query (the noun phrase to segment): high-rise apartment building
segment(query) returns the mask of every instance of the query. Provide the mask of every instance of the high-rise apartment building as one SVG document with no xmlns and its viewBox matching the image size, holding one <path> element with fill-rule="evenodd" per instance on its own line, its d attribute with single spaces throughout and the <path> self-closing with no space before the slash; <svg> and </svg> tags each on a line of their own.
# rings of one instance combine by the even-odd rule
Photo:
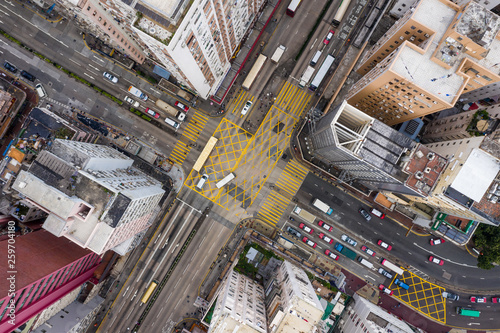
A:
<svg viewBox="0 0 500 333">
<path fill-rule="evenodd" d="M 452 107 L 464 92 L 475 90 L 500 80 L 496 66 L 500 57 L 500 41 L 496 37 L 500 29 L 500 18 L 474 1 L 462 7 L 447 0 L 421 0 L 388 30 L 386 34 L 364 56 L 357 71 L 364 76 L 350 89 L 347 99 L 350 104 L 388 125 L 393 125 Z"/>
<path fill-rule="evenodd" d="M 321 319 L 324 311 L 311 283 L 305 271 L 285 260 L 277 270 L 274 277 L 267 283 L 265 292 L 268 323 L 268 332 L 273 333 L 286 333 L 315 332 L 315 327 Z"/>
<path fill-rule="evenodd" d="M 266 333 L 266 313 L 264 299 L 264 291 L 261 285 L 247 277 L 234 271 L 231 271 L 220 291 L 212 317 L 208 333 Z"/>
<path fill-rule="evenodd" d="M 422 135 L 422 142 L 427 143 L 469 138 L 476 134 L 489 134 L 497 130 L 500 124 L 500 104 L 495 104 L 490 106 L 482 107 L 482 106 L 477 109 L 463 112 L 445 117 L 439 118 L 431 122 L 427 125 L 423 134 Z"/>
<path fill-rule="evenodd" d="M 346 174 L 342 177 L 344 181 L 356 179 L 372 189 L 378 191 L 384 190 L 399 193 L 404 193 L 415 196 L 426 197 L 435 186 L 436 182 L 447 163 L 445 159 L 426 147 L 421 145 L 399 132 L 348 104 L 345 100 L 341 105 L 321 118 L 316 125 L 316 130 L 308 136 L 311 152 L 315 157 L 342 170 Z"/>
<path fill-rule="evenodd" d="M 161 183 L 132 167 L 133 160 L 107 146 L 56 139 L 53 144 L 50 151 L 42 151 L 27 171 L 21 171 L 12 187 L 27 201 L 48 213 L 48 215 L 42 227 L 58 237 L 66 237 L 77 244 L 98 254 L 111 250 L 123 255 L 135 247 L 151 224 L 156 215 L 158 203 L 164 194 Z"/>
<path fill-rule="evenodd" d="M 403 333 L 410 333 L 415 332 L 408 324 L 399 318 L 367 300 L 355 293 L 353 297 L 355 301 L 349 305 L 341 318 L 337 327 L 334 332 L 365 333 L 394 332 Z"/>
<path fill-rule="evenodd" d="M 60 0 L 60 4 L 70 12 L 82 18 L 82 24 L 108 42 L 127 54 L 137 62 L 142 63 L 147 55 L 161 64 L 186 88 L 196 92 L 204 99 L 216 92 L 230 68 L 230 60 L 253 22 L 257 18 L 265 0 L 236 0 L 232 1 L 218 0 L 173 0 L 165 1 L 153 0 L 131 1 L 110 0 L 105 2 L 97 0 L 81 0 L 76 6 L 74 1 Z"/>
<path fill-rule="evenodd" d="M 498 83 L 493 83 L 481 88 L 471 91 L 465 93 L 460 96 L 460 102 L 474 102 L 479 101 L 485 99 L 492 99 L 498 103 L 500 100 L 500 82 L 496 82 Z M 497 66 L 500 66 L 500 62 Z"/>
<path fill-rule="evenodd" d="M 419 0 L 397 0 L 390 11 L 390 15 L 399 18 L 403 16 L 406 12 L 412 8 L 412 6 Z M 472 0 L 481 5 L 487 9 L 492 10 L 500 6 L 500 0 Z M 452 2 L 460 6 L 463 6 L 469 3 L 471 0 L 449 0 Z"/>
<path fill-rule="evenodd" d="M 94 271 L 101 260 L 98 255 L 64 238 L 55 237 L 45 230 L 40 230 L 15 238 L 15 266 L 8 269 L 1 269 L 0 277 L 3 281 L 0 285 L 0 328 L 0 332 L 10 332 L 38 315 L 44 310 L 74 290 L 82 287 L 83 284 L 91 279 Z M 6 259 L 9 255 L 7 244 L 1 244 L 0 251 Z M 3 243 L 7 243 L 6 239 Z"/>
</svg>

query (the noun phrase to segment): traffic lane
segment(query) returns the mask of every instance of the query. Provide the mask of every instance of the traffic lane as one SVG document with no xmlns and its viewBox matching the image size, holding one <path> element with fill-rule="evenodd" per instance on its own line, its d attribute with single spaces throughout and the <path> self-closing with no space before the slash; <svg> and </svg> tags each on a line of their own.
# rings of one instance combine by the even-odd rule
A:
<svg viewBox="0 0 500 333">
<path fill-rule="evenodd" d="M 148 316 L 141 326 L 153 328 L 172 324 L 190 316 L 197 311 L 193 304 L 197 296 L 198 287 L 202 282 L 210 266 L 214 263 L 215 269 L 220 269 L 216 260 L 218 252 L 226 239 L 230 236 L 232 229 L 228 228 L 215 220 L 206 220 L 202 225 L 186 250 Z"/>
<path fill-rule="evenodd" d="M 452 325 L 466 328 L 497 329 L 498 327 L 498 304 L 492 304 L 489 296 L 487 300 L 488 302 L 484 304 L 472 303 L 469 301 L 470 294 L 457 293 L 461 298 L 457 301 L 447 300 L 447 323 Z M 481 314 L 479 318 L 473 318 L 462 316 L 456 313 L 456 307 L 461 307 L 481 311 Z"/>
</svg>

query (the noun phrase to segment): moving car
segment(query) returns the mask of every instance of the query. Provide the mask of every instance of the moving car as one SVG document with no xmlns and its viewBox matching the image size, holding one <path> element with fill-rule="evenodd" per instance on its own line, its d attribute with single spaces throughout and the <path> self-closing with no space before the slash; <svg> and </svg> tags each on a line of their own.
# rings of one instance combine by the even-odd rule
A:
<svg viewBox="0 0 500 333">
<path fill-rule="evenodd" d="M 362 208 L 361 207 L 358 211 L 365 220 L 367 221 L 371 220 L 371 216 L 367 211 Z"/>
<path fill-rule="evenodd" d="M 329 256 L 333 259 L 338 261 L 339 256 L 327 249 L 326 251 L 325 249 L 325 254 Z"/>
<path fill-rule="evenodd" d="M 299 226 L 299 228 L 303 229 L 305 231 L 310 234 L 312 234 L 314 230 L 303 223 L 300 223 Z"/>
<path fill-rule="evenodd" d="M 145 112 L 151 116 L 152 116 L 157 119 L 160 117 L 159 113 L 158 113 L 154 111 L 149 108 L 146 108 Z"/>
<path fill-rule="evenodd" d="M 323 233 L 321 233 L 320 232 L 319 237 L 322 239 L 326 242 L 330 243 L 331 244 L 333 243 L 333 239 L 332 239 Z"/>
<path fill-rule="evenodd" d="M 324 221 L 320 220 L 318 223 L 318 225 L 322 227 L 328 231 L 332 231 L 333 229 L 333 227 L 325 223 Z"/>
<path fill-rule="evenodd" d="M 180 102 L 178 100 L 177 102 L 176 100 L 175 105 L 178 107 L 182 110 L 186 112 L 188 112 L 189 108 L 190 107 L 186 106 Z"/>
<path fill-rule="evenodd" d="M 382 268 L 379 268 L 378 271 L 379 273 L 389 279 L 392 279 L 393 275 L 389 273 L 389 272 Z"/>
<path fill-rule="evenodd" d="M 21 76 L 30 81 L 33 82 L 36 80 L 36 77 L 30 73 L 24 70 L 22 70 L 20 74 Z"/>
<path fill-rule="evenodd" d="M 134 107 L 136 108 L 140 106 L 139 102 L 138 102 L 127 96 L 124 97 L 125 102 L 129 103 L 130 104 Z"/>
<path fill-rule="evenodd" d="M 242 115 L 246 115 L 253 104 L 250 100 L 246 102 L 244 107 L 243 108 L 241 112 Z"/>
<path fill-rule="evenodd" d="M 393 293 L 393 291 L 389 289 L 382 284 L 379 285 L 379 290 L 380 290 L 389 295 L 392 295 Z"/>
<path fill-rule="evenodd" d="M 406 290 L 410 289 L 409 288 L 409 285 L 405 283 L 399 279 L 395 279 L 394 282 L 394 284 Z"/>
<path fill-rule="evenodd" d="M 471 302 L 474 303 L 486 303 L 487 301 L 486 297 L 475 296 L 471 296 L 470 299 Z"/>
<path fill-rule="evenodd" d="M 456 294 L 455 294 L 448 292 L 447 293 L 446 291 L 442 293 L 442 297 L 448 299 L 455 301 L 455 300 L 459 300 L 459 296 Z"/>
<path fill-rule="evenodd" d="M 372 214 L 380 218 L 380 219 L 384 219 L 386 215 L 382 212 L 374 208 L 372 208 L 371 213 Z"/>
<path fill-rule="evenodd" d="M 444 262 L 442 259 L 437 258 L 433 256 L 429 256 L 428 260 L 433 263 L 437 264 L 441 266 L 445 263 Z"/>
<path fill-rule="evenodd" d="M 333 36 L 334 36 L 335 32 L 332 30 L 330 30 L 327 35 L 323 41 L 324 44 L 327 45 L 328 45 Z"/>
<path fill-rule="evenodd" d="M 107 72 L 103 72 L 103 77 L 108 80 L 112 82 L 112 83 L 116 83 L 118 82 L 118 78 L 114 76 Z"/>
<path fill-rule="evenodd" d="M 388 244 L 381 240 L 378 240 L 377 244 L 383 248 L 388 249 L 386 250 L 390 251 L 392 250 L 392 246 Z"/>
<path fill-rule="evenodd" d="M 493 302 L 491 303 L 499 303 L 500 297 L 492 297 L 491 301 Z"/>
<path fill-rule="evenodd" d="M 364 245 L 361 248 L 361 250 L 365 252 L 371 256 L 375 256 L 377 254 L 374 251 Z"/>
<path fill-rule="evenodd" d="M 10 71 L 10 72 L 15 73 L 17 72 L 17 68 L 13 65 L 10 63 L 6 61 L 4 63 L 4 68 L 5 68 Z"/>
<path fill-rule="evenodd" d="M 342 240 L 353 246 L 356 246 L 357 245 L 357 241 L 354 240 L 349 237 L 345 234 L 344 233 L 341 237 Z"/>
<path fill-rule="evenodd" d="M 310 240 L 306 237 L 305 237 L 301 240 L 303 240 L 303 242 L 310 246 L 314 248 L 316 248 L 317 244 L 311 240 Z"/>
<path fill-rule="evenodd" d="M 445 242 L 446 241 L 442 238 L 434 238 L 436 239 L 431 239 L 430 242 L 431 245 L 439 245 Z"/>
</svg>

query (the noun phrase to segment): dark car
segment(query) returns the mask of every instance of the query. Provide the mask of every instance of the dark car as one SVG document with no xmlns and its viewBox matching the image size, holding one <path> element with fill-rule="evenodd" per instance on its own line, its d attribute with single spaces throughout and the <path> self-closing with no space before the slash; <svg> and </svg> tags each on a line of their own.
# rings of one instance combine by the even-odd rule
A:
<svg viewBox="0 0 500 333">
<path fill-rule="evenodd" d="M 21 74 L 21 76 L 30 81 L 33 82 L 36 80 L 36 77 L 30 73 L 26 71 L 22 70 L 20 74 Z"/>
<path fill-rule="evenodd" d="M 10 71 L 10 72 L 15 73 L 17 72 L 17 68 L 13 65 L 6 61 L 5 60 L 4 67 L 5 68 Z"/>
<path fill-rule="evenodd" d="M 371 220 L 371 216 L 365 209 L 361 208 L 358 211 L 363 217 L 366 221 L 370 221 Z"/>
</svg>

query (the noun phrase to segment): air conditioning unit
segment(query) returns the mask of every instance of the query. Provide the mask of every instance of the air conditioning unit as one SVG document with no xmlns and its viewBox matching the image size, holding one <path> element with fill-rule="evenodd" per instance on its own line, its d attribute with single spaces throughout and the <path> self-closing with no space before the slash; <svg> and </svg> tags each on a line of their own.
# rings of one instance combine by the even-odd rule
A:
<svg viewBox="0 0 500 333">
<path fill-rule="evenodd" d="M 432 161 L 435 157 L 435 153 L 431 152 L 427 154 L 427 159 L 428 157 L 429 161 Z"/>
<path fill-rule="evenodd" d="M 423 178 L 424 174 L 422 171 L 417 171 L 415 174 L 415 178 L 420 180 L 421 179 Z"/>
<path fill-rule="evenodd" d="M 429 173 L 433 170 L 429 167 L 426 167 L 424 171 L 424 173 Z"/>
</svg>

